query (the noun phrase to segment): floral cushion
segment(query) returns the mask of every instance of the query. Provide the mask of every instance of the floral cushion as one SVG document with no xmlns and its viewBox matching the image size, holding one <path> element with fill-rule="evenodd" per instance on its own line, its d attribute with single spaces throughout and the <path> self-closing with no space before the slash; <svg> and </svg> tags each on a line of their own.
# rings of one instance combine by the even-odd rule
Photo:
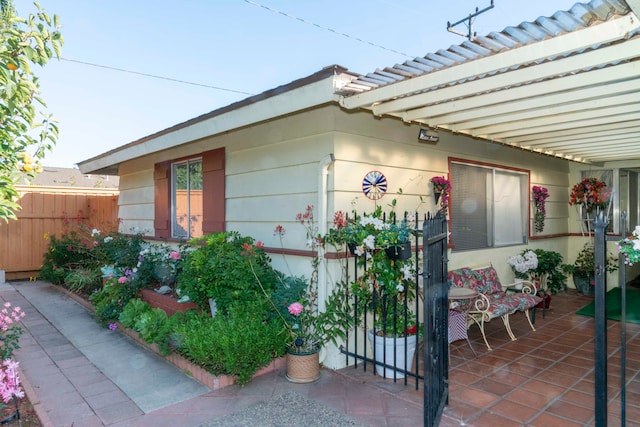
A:
<svg viewBox="0 0 640 427">
<path fill-rule="evenodd" d="M 494 294 L 494 298 L 488 310 L 491 316 L 494 317 L 502 316 L 506 314 L 510 313 L 518 309 L 520 305 L 520 301 L 519 301 L 511 295 L 506 294 L 500 295 Z"/>
<path fill-rule="evenodd" d="M 531 308 L 535 306 L 542 301 L 542 298 L 538 296 L 522 293 L 518 293 L 511 296 L 518 301 L 518 310 L 523 311 Z"/>
<path fill-rule="evenodd" d="M 484 283 L 486 289 L 487 289 L 486 293 L 488 294 L 499 293 L 504 292 L 498 276 L 497 272 L 494 267 L 490 266 L 483 268 L 474 270 L 481 278 Z"/>
<path fill-rule="evenodd" d="M 450 286 L 461 287 L 473 289 L 487 296 L 490 304 L 488 311 L 492 317 L 496 317 L 504 315 L 517 310 L 523 311 L 532 308 L 541 301 L 541 297 L 522 293 L 509 294 L 503 290 L 496 270 L 492 266 L 478 269 L 472 269 L 465 267 L 449 271 L 448 275 L 448 279 Z"/>
</svg>

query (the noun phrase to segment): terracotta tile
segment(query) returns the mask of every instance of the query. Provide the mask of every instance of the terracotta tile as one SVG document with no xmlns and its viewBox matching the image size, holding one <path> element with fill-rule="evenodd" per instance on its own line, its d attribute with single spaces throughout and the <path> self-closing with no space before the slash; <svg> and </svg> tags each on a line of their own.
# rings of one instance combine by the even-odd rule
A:
<svg viewBox="0 0 640 427">
<path fill-rule="evenodd" d="M 520 427 L 521 423 L 503 417 L 497 414 L 487 412 L 483 412 L 482 414 L 472 420 L 468 421 L 469 425 L 476 426 L 506 427 Z"/>
<path fill-rule="evenodd" d="M 526 402 L 528 406 L 534 409 L 540 410 L 546 407 L 554 398 L 552 395 L 552 397 L 543 395 L 542 394 L 534 393 L 522 388 L 518 388 L 513 392 L 504 397 L 506 399 L 513 402 L 520 403 Z"/>
<path fill-rule="evenodd" d="M 495 402 L 500 398 L 495 394 L 476 389 L 474 388 L 468 387 L 456 391 L 455 394 L 450 394 L 457 399 L 479 408 L 483 408 Z"/>
<path fill-rule="evenodd" d="M 580 406 L 574 405 L 564 401 L 560 400 L 555 402 L 546 409 L 546 413 L 547 412 L 569 419 L 582 422 L 586 422 L 594 416 L 594 412 L 593 408 L 587 408 Z"/>
<path fill-rule="evenodd" d="M 522 385 L 521 389 L 537 394 L 544 396 L 549 399 L 554 399 L 561 395 L 561 394 L 565 392 L 566 388 L 557 385 L 542 381 L 534 379 Z"/>
<path fill-rule="evenodd" d="M 551 427 L 549 426 L 558 427 L 582 427 L 585 425 L 583 423 L 577 422 L 570 420 L 548 413 L 543 413 L 528 423 L 528 427 Z"/>
<path fill-rule="evenodd" d="M 507 400 L 502 400 L 490 408 L 491 412 L 495 413 L 509 419 L 520 422 L 522 425 L 537 414 L 538 410 L 530 407 L 524 402 L 518 403 Z"/>
<path fill-rule="evenodd" d="M 595 400 L 593 394 L 586 393 L 575 390 L 568 390 L 561 398 L 563 401 L 588 408 L 593 408 Z"/>
</svg>

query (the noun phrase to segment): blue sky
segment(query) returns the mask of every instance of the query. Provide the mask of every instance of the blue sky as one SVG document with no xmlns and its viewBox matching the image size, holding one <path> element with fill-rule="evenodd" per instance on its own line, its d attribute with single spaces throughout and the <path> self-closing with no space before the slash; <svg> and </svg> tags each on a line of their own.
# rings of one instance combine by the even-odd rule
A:
<svg viewBox="0 0 640 427">
<path fill-rule="evenodd" d="M 140 0 L 40 0 L 47 13 L 60 15 L 65 41 L 61 61 L 52 61 L 44 69 L 34 69 L 40 78 L 42 94 L 48 109 L 59 121 L 60 137 L 57 146 L 45 158 L 44 165 L 67 167 L 173 125 L 313 73 L 328 65 L 337 64 L 363 74 L 463 42 L 464 37 L 447 32 L 446 26 L 490 5 L 490 0 L 341 0 L 184 0 L 180 2 Z M 571 8 L 576 2 L 561 0 L 539 0 L 535 1 L 495 0 L 495 7 L 475 19 L 473 27 L 478 34 L 485 34 Z M 196 83 L 228 90 L 192 85 L 94 66 L 87 63 Z M 22 17 L 35 10 L 30 0 L 13 0 Z M 455 27 L 466 33 L 465 24 Z"/>
</svg>

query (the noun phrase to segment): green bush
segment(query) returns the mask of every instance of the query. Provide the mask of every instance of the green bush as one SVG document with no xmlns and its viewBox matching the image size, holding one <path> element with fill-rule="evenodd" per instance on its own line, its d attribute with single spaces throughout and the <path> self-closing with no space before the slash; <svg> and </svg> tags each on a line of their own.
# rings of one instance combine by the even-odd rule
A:
<svg viewBox="0 0 640 427">
<path fill-rule="evenodd" d="M 547 289 L 553 294 L 568 288 L 566 283 L 567 277 L 563 272 L 562 267 L 563 258 L 560 253 L 553 251 L 548 251 L 541 249 L 533 249 L 538 259 L 538 267 L 535 269 L 530 271 L 530 274 L 540 276 L 546 274 L 547 276 Z"/>
<path fill-rule="evenodd" d="M 111 323 L 118 321 L 119 317 L 127 303 L 132 299 L 136 297 L 139 289 L 135 281 L 127 281 L 123 283 L 119 283 L 117 278 L 111 278 L 103 288 L 90 296 L 90 300 L 95 309 L 94 315 L 99 323 L 103 326 L 107 326 Z"/>
<path fill-rule="evenodd" d="M 166 312 L 159 308 L 153 308 L 140 314 L 137 318 L 134 327 L 134 329 L 140 333 L 140 337 L 147 342 L 154 343 L 162 339 L 164 335 L 160 333 L 164 330 L 164 325 L 168 318 Z"/>
<path fill-rule="evenodd" d="M 124 307 L 119 317 L 119 321 L 122 326 L 126 328 L 133 329 L 136 322 L 139 317 L 143 314 L 151 310 L 151 306 L 147 303 L 138 298 L 134 298 L 129 301 Z"/>
<path fill-rule="evenodd" d="M 80 268 L 89 268 L 92 260 L 91 252 L 88 246 L 88 241 L 75 231 L 71 231 L 58 238 L 55 236 L 49 236 L 49 245 L 43 257 L 43 264 L 40 271 L 40 278 L 58 285 L 62 285 L 68 272 Z"/>
<path fill-rule="evenodd" d="M 267 298 L 261 288 L 260 283 L 267 294 L 271 293 L 275 286 L 277 279 L 276 273 L 270 265 L 269 260 L 262 248 L 254 246 L 254 240 L 250 237 L 244 237 L 236 232 L 223 232 L 200 237 L 189 242 L 197 248 L 189 253 L 183 263 L 183 270 L 178 279 L 178 288 L 189 296 L 201 309 L 207 310 L 209 298 L 215 299 L 218 308 L 223 314 L 227 313 L 229 307 L 235 302 L 246 303 Z"/>
<path fill-rule="evenodd" d="M 142 250 L 145 243 L 142 234 L 138 233 L 132 234 L 125 234 L 118 232 L 112 232 L 103 237 L 94 232 L 94 239 L 91 247 L 90 254 L 93 264 L 98 268 L 105 266 L 111 266 L 122 269 L 131 269 L 137 266 L 139 254 Z"/>
<path fill-rule="evenodd" d="M 219 314 L 212 318 L 203 314 L 189 320 L 178 329 L 184 339 L 179 351 L 186 357 L 215 375 L 226 374 L 237 376 L 238 384 L 243 385 L 248 383 L 257 370 L 269 364 L 274 357 L 279 357 L 284 354 L 286 337 L 283 324 L 276 319 L 268 320 L 268 307 L 266 301 L 229 305 L 227 315 Z"/>
</svg>

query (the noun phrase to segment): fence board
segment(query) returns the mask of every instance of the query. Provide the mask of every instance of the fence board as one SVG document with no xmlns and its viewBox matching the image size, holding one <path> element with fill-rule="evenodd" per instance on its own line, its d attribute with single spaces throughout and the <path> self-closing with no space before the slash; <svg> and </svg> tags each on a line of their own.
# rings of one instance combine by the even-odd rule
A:
<svg viewBox="0 0 640 427">
<path fill-rule="evenodd" d="M 0 222 L 0 270 L 4 270 L 7 280 L 26 278 L 36 276 L 42 263 L 43 256 L 49 244 L 44 235 L 61 235 L 80 220 L 92 228 L 97 228 L 104 232 L 118 230 L 118 190 L 108 189 L 18 186 L 21 209 L 18 213 L 18 221 Z"/>
</svg>

